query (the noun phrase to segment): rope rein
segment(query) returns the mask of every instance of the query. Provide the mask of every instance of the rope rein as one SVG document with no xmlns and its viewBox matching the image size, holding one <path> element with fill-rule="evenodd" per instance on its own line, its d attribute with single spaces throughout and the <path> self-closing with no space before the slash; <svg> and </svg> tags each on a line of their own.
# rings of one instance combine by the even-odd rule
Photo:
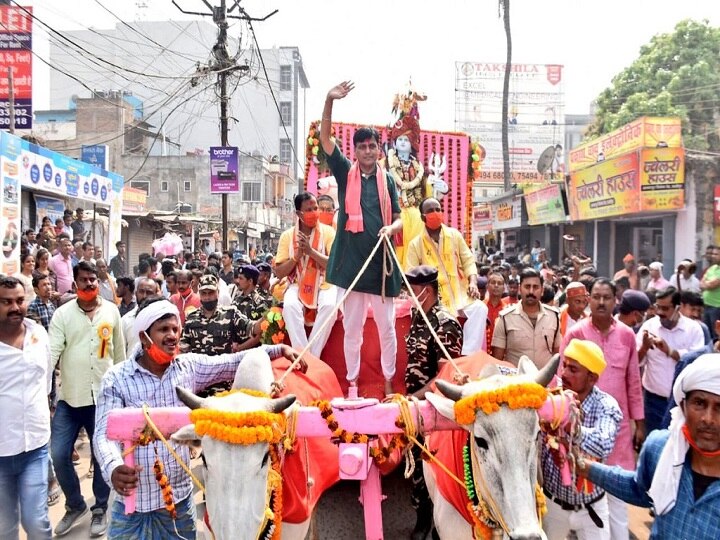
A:
<svg viewBox="0 0 720 540">
<path fill-rule="evenodd" d="M 438 336 L 431 324 L 426 314 L 413 291 L 405 274 L 401 272 L 402 278 L 407 288 L 409 294 L 412 299 L 415 306 L 418 310 L 436 342 L 440 348 L 442 353 L 460 376 L 465 376 L 464 373 L 450 355 Z M 399 268 L 402 268 L 396 253 L 389 242 L 389 238 L 385 237 L 390 252 Z"/>
</svg>

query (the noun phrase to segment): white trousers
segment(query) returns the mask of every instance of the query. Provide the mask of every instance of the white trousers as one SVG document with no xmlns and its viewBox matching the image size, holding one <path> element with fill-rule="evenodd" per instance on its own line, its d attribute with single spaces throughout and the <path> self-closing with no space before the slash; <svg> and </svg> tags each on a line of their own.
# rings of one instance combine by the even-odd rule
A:
<svg viewBox="0 0 720 540">
<path fill-rule="evenodd" d="M 358 380 L 360 370 L 361 348 L 363 340 L 363 330 L 367 315 L 368 306 L 372 306 L 375 323 L 377 328 L 381 352 L 381 366 L 385 380 L 392 380 L 396 371 L 396 365 L 397 345 L 395 327 L 395 311 L 393 298 L 386 297 L 384 301 L 380 295 L 351 291 L 344 303 L 343 311 L 344 317 L 344 352 L 347 371 L 346 377 L 349 382 Z M 345 294 L 345 289 L 338 288 L 338 299 Z"/>
<path fill-rule="evenodd" d="M 575 530 L 578 540 L 610 540 L 609 515 L 607 495 L 592 505 L 595 511 L 604 524 L 603 528 L 597 527 L 590 517 L 586 508 L 577 511 L 563 510 L 557 503 L 546 497 L 548 512 L 543 518 L 543 528 L 549 540 L 564 540 L 568 534 L 570 530 Z"/>
<path fill-rule="evenodd" d="M 629 540 L 628 507 L 627 503 L 618 498 L 606 493 L 606 497 L 608 498 L 610 535 L 611 540 Z"/>
<path fill-rule="evenodd" d="M 480 300 L 476 300 L 459 311 L 465 314 L 466 320 L 463 329 L 463 346 L 461 352 L 463 356 L 473 354 L 481 350 L 485 352 L 487 347 L 486 332 L 486 328 L 488 312 L 487 304 Z"/>
<path fill-rule="evenodd" d="M 306 347 L 309 341 L 315 338 L 309 350 L 312 355 L 319 358 L 326 344 L 333 327 L 336 317 L 335 307 L 337 302 L 337 287 L 331 286 L 327 289 L 320 289 L 318 297 L 317 315 L 309 337 L 307 337 L 304 323 L 303 306 L 298 297 L 299 288 L 297 284 L 292 284 L 287 287 L 283 300 L 283 316 L 291 342 L 293 348 L 300 351 Z M 328 319 L 332 319 L 322 331 L 321 328 Z"/>
</svg>

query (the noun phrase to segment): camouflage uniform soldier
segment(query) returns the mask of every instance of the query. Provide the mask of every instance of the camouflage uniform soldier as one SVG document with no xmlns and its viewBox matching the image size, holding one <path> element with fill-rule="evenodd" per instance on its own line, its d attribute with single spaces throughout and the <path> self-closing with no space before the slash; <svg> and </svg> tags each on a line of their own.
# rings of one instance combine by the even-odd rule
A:
<svg viewBox="0 0 720 540">
<path fill-rule="evenodd" d="M 239 312 L 251 321 L 257 321 L 261 319 L 263 315 L 270 307 L 270 302 L 266 301 L 259 293 L 256 288 L 259 276 L 259 270 L 254 265 L 244 265 L 236 269 L 236 278 L 237 292 L 233 303 Z M 260 335 L 241 340 L 239 350 L 245 350 L 260 345 Z"/>
<path fill-rule="evenodd" d="M 435 332 L 452 359 L 461 356 L 463 337 L 462 329 L 456 318 L 439 302 L 438 287 L 438 270 L 425 264 L 409 270 L 406 275 L 410 284 Z M 439 372 L 441 362 L 445 362 L 445 357 L 426 324 L 420 313 L 414 308 L 410 330 L 405 339 L 408 361 L 405 377 L 407 393 L 422 399 Z M 413 456 L 415 460 L 415 468 L 412 478 L 411 504 L 416 511 L 417 519 L 411 539 L 424 539 L 432 528 L 433 506 L 423 477 L 421 455 L 417 447 L 413 447 Z"/>
<path fill-rule="evenodd" d="M 256 290 L 269 306 L 272 302 L 273 298 L 270 292 L 270 282 L 272 275 L 272 267 L 267 263 L 264 262 L 257 265 L 259 273 L 258 284 L 257 282 Z"/>
<path fill-rule="evenodd" d="M 180 351 L 208 355 L 216 355 L 235 352 L 239 349 L 240 343 L 252 336 L 255 323 L 239 312 L 235 306 L 224 307 L 218 305 L 218 278 L 211 274 L 200 276 L 198 291 L 201 303 L 201 308 L 187 315 L 180 342 Z M 228 381 L 214 386 L 206 390 L 204 394 L 212 394 L 217 391 L 230 389 L 232 381 Z"/>
<path fill-rule="evenodd" d="M 237 345 L 252 335 L 252 331 L 255 323 L 251 321 L 234 306 L 224 307 L 218 305 L 218 279 L 213 275 L 203 275 L 199 282 L 199 293 L 201 301 L 201 309 L 192 312 L 187 317 L 180 344 L 181 351 L 210 355 L 231 353 Z"/>
</svg>

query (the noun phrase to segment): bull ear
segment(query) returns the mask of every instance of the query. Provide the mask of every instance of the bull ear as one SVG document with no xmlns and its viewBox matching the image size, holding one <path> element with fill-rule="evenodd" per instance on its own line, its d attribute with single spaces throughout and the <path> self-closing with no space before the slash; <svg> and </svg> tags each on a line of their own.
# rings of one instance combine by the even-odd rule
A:
<svg viewBox="0 0 720 540">
<path fill-rule="evenodd" d="M 195 431 L 193 424 L 189 424 L 181 428 L 177 431 L 171 435 L 171 439 L 177 442 L 183 442 L 198 441 L 201 439 Z"/>
<path fill-rule="evenodd" d="M 518 368 L 518 375 L 535 375 L 538 371 L 538 370 L 534 363 L 525 354 L 519 359 Z"/>
<path fill-rule="evenodd" d="M 547 386 L 551 382 L 553 378 L 556 374 L 559 364 L 560 360 L 560 354 L 555 354 L 541 370 L 536 374 L 535 378 L 535 382 L 543 386 Z"/>
<path fill-rule="evenodd" d="M 204 399 L 199 397 L 190 391 L 180 386 L 176 386 L 176 392 L 180 400 L 192 410 L 202 408 L 206 408 L 206 404 Z"/>
<path fill-rule="evenodd" d="M 296 396 L 289 393 L 288 395 L 270 400 L 268 407 L 269 412 L 276 413 L 280 413 L 292 405 L 296 400 Z"/>
<path fill-rule="evenodd" d="M 496 375 L 501 375 L 500 371 L 497 364 L 493 363 L 488 363 L 490 364 L 485 365 L 481 371 L 480 370 L 479 379 L 484 379 Z"/>
<path fill-rule="evenodd" d="M 436 386 L 441 393 L 448 398 L 454 401 L 462 400 L 462 387 L 448 382 L 443 380 L 436 380 Z"/>
<path fill-rule="evenodd" d="M 425 397 L 440 414 L 450 420 L 455 421 L 454 401 L 448 398 L 432 392 L 426 392 Z"/>
</svg>

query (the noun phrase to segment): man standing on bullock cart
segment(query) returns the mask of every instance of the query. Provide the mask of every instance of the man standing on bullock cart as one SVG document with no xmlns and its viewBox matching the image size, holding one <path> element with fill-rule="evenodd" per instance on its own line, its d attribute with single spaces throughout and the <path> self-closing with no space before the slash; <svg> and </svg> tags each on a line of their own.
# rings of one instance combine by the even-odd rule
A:
<svg viewBox="0 0 720 540">
<path fill-rule="evenodd" d="M 328 165 L 338 184 L 339 210 L 337 232 L 327 265 L 327 281 L 340 287 L 339 294 L 344 294 L 358 275 L 380 237 L 391 238 L 403 230 L 395 183 L 378 164 L 380 153 L 380 135 L 374 128 L 360 128 L 354 134 L 353 141 L 356 160 L 353 164 L 341 152 L 331 137 L 332 109 L 335 100 L 345 98 L 354 87 L 352 83 L 345 81 L 330 89 L 325 100 L 320 133 L 320 140 L 323 150 L 328 156 Z M 400 292 L 400 273 L 389 253 L 384 253 L 386 246 L 381 246 L 378 250 L 344 302 L 344 353 L 347 370 L 347 379 L 351 387 L 357 386 L 360 368 L 360 351 L 363 339 L 363 329 L 369 305 L 372 309 L 380 342 L 382 367 L 386 394 L 393 393 L 392 380 L 396 371 L 396 343 L 394 299 Z"/>
<path fill-rule="evenodd" d="M 442 365 L 447 360 L 420 313 L 413 307 L 411 327 L 405 339 L 408 361 L 405 377 L 407 393 L 419 399 L 423 399 L 426 391 L 431 391 L 431 387 Z M 423 265 L 409 269 L 406 275 L 411 287 L 437 336 L 447 352 L 454 359 L 461 355 L 463 340 L 463 331 L 458 321 L 440 301 L 439 293 L 438 270 L 429 266 Z M 413 446 L 412 452 L 415 463 L 412 479 L 411 503 L 417 514 L 416 524 L 411 536 L 412 540 L 424 539 L 431 530 L 433 522 L 433 505 L 424 479 L 421 452 L 417 446 Z"/>
<path fill-rule="evenodd" d="M 591 341 L 572 339 L 565 348 L 562 369 L 563 388 L 575 391 L 582 410 L 582 421 L 575 443 L 586 460 L 605 461 L 613 449 L 622 414 L 616 400 L 608 394 L 599 390 L 596 384 L 606 365 L 602 349 Z M 549 540 L 563 540 L 570 530 L 576 530 L 579 539 L 610 540 L 608 501 L 603 490 L 580 479 L 576 485 L 565 485 L 559 463 L 562 459 L 553 448 L 553 426 L 548 426 L 542 450 L 543 490 L 547 498 L 548 513 L 542 522 Z"/>
<path fill-rule="evenodd" d="M 720 354 L 706 354 L 697 359 L 679 375 L 673 386 L 673 397 L 679 405 L 672 410 L 672 420 L 669 430 L 656 430 L 648 436 L 641 450 L 636 471 L 579 460 L 580 468 L 591 481 L 629 504 L 654 508 L 655 518 L 650 535 L 650 539 L 669 539 L 690 538 L 694 540 L 714 540 L 720 537 L 720 521 L 718 517 L 718 506 L 720 499 Z"/>
<path fill-rule="evenodd" d="M 158 296 L 149 298 L 140 306 L 135 320 L 134 331 L 141 343 L 127 361 L 117 365 L 108 371 L 102 381 L 97 407 L 95 436 L 93 443 L 103 478 L 120 495 L 113 504 L 107 538 L 127 540 L 140 538 L 151 539 L 182 537 L 189 540 L 196 537 L 195 506 L 192 500 L 192 482 L 163 444 L 158 443 L 135 448 L 136 467 L 130 468 L 124 464 L 120 445 L 107 439 L 107 423 L 110 410 L 128 407 L 162 407 L 183 406 L 176 394 L 176 385 L 198 392 L 213 384 L 233 378 L 246 352 L 213 356 L 191 353 L 178 355 L 180 332 L 180 313 L 174 304 Z M 285 357 L 293 361 L 296 355 L 287 345 L 264 346 L 270 358 Z M 170 497 L 166 499 L 154 471 L 156 457 L 162 464 L 167 481 L 172 489 Z M 126 516 L 123 497 L 130 494 L 137 489 L 137 512 Z M 174 448 L 187 463 L 190 458 L 188 448 L 181 445 Z"/>
</svg>

